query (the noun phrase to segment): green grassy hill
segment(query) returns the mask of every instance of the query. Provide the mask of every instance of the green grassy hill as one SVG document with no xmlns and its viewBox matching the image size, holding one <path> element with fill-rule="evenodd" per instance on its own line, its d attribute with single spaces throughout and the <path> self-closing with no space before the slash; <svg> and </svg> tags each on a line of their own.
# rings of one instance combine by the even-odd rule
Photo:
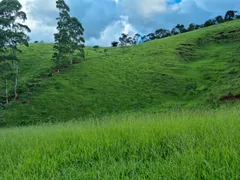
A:
<svg viewBox="0 0 240 180">
<path fill-rule="evenodd" d="M 4 115 L 7 125 L 22 125 L 46 122 L 67 121 L 74 118 L 91 115 L 102 115 L 107 113 L 139 110 L 146 109 L 154 111 L 159 111 L 170 108 L 183 107 L 194 107 L 202 105 L 209 105 L 220 102 L 220 100 L 237 99 L 240 91 L 240 20 L 238 20 L 214 26 L 175 36 L 153 41 L 135 46 L 122 48 L 101 48 L 95 51 L 93 48 L 86 48 L 86 60 L 71 67 L 63 70 L 58 74 L 51 75 L 51 68 L 53 64 L 51 60 L 52 52 L 52 44 L 31 44 L 29 48 L 22 48 L 23 54 L 19 56 L 21 61 L 20 66 L 20 97 L 17 102 L 13 102 Z M 107 54 L 103 50 L 107 49 Z"/>
</svg>

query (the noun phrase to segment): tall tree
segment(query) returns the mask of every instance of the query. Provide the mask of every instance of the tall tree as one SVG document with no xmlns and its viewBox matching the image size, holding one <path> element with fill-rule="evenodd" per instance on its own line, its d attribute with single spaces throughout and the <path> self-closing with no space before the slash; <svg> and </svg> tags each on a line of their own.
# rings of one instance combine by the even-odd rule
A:
<svg viewBox="0 0 240 180">
<path fill-rule="evenodd" d="M 129 34 L 126 34 L 122 33 L 122 35 L 119 39 L 120 43 L 119 45 L 123 47 L 126 46 L 131 45 L 133 43 L 132 38 L 127 35 Z"/>
<path fill-rule="evenodd" d="M 80 56 L 80 58 L 85 58 L 84 53 L 84 45 L 85 41 L 83 37 L 84 29 L 82 25 L 77 18 L 73 17 L 71 17 L 71 19 L 69 27 L 70 43 L 71 41 L 70 50 L 70 64 L 74 63 L 73 62 L 73 53 L 77 51 Z"/>
<path fill-rule="evenodd" d="M 215 20 L 217 24 L 223 23 L 224 21 L 223 17 L 220 15 L 216 17 L 215 16 Z"/>
<path fill-rule="evenodd" d="M 163 38 L 166 37 L 171 36 L 171 32 L 169 30 L 163 29 L 159 29 L 155 31 L 155 37 L 159 39 L 159 38 Z"/>
<path fill-rule="evenodd" d="M 180 32 L 178 33 L 182 33 L 186 32 L 185 26 L 182 24 L 177 24 L 177 26 L 175 28 Z"/>
<path fill-rule="evenodd" d="M 225 14 L 225 20 L 228 21 L 233 20 L 237 17 L 236 16 L 237 11 L 230 10 L 226 12 L 228 13 Z"/>
<path fill-rule="evenodd" d="M 4 56 L 6 57 L 4 58 L 9 57 L 11 58 L 7 60 L 11 60 L 13 65 L 14 75 L 14 95 L 15 99 L 17 98 L 18 94 L 17 95 L 18 78 L 19 66 L 18 68 L 19 61 L 17 58 L 17 52 L 22 52 L 18 49 L 17 45 L 23 45 L 28 46 L 29 37 L 24 33 L 28 32 L 32 32 L 31 31 L 28 26 L 25 25 L 21 23 L 27 20 L 27 16 L 25 12 L 21 11 L 22 7 L 18 0 L 2 0 L 0 3 L 0 28 L 4 35 L 4 37 L 0 37 L 1 41 L 3 41 L 2 44 L 6 47 L 11 50 L 11 56 Z"/>
<path fill-rule="evenodd" d="M 156 39 L 155 33 L 150 33 L 146 36 L 151 40 L 152 40 Z"/>
<path fill-rule="evenodd" d="M 199 25 L 192 23 L 191 23 L 188 28 L 187 31 L 191 31 L 199 29 L 201 27 Z"/>
<path fill-rule="evenodd" d="M 59 10 L 59 17 L 56 19 L 58 20 L 57 27 L 58 32 L 55 35 L 54 33 L 55 40 L 54 51 L 55 51 L 53 55 L 53 60 L 55 63 L 55 65 L 58 70 L 59 71 L 64 62 L 64 60 L 66 60 L 69 53 L 70 53 L 72 44 L 71 43 L 71 38 L 69 34 L 69 26 L 71 22 L 71 18 L 69 14 L 70 10 L 70 9 L 64 0 L 57 0 L 56 2 L 56 6 Z"/>
<path fill-rule="evenodd" d="M 138 42 L 138 40 L 140 36 L 140 34 L 136 33 L 138 34 L 135 34 L 132 41 L 133 41 L 133 44 L 137 44 Z"/>
<path fill-rule="evenodd" d="M 210 19 L 208 20 L 204 23 L 204 27 L 208 27 L 216 24 L 216 20 L 214 19 Z"/>
<path fill-rule="evenodd" d="M 84 44 L 83 44 L 85 41 L 83 37 L 84 29 L 82 25 L 78 20 L 77 18 L 73 17 L 70 16 L 70 9 L 68 5 L 66 4 L 64 0 L 57 0 L 56 2 L 56 6 L 59 10 L 59 17 L 56 19 L 58 20 L 57 27 L 58 33 L 54 34 L 55 40 L 54 51 L 53 58 L 52 58 L 55 63 L 55 65 L 58 70 L 59 71 L 63 64 L 67 64 L 65 63 L 72 64 L 73 62 L 73 55 L 77 50 L 80 57 L 84 58 Z"/>
<path fill-rule="evenodd" d="M 171 35 L 176 35 L 180 33 L 176 28 L 172 28 L 171 33 Z"/>
</svg>

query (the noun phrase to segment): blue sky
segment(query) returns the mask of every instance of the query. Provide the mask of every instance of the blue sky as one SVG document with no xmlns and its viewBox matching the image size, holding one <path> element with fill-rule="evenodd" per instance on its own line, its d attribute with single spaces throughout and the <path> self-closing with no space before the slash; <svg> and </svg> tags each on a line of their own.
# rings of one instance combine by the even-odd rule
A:
<svg viewBox="0 0 240 180">
<path fill-rule="evenodd" d="M 179 23 L 186 25 L 193 23 L 204 23 L 207 19 L 212 18 L 218 15 L 224 15 L 227 10 L 231 9 L 236 10 L 240 10 L 240 5 L 239 0 L 66 0 L 70 7 L 71 11 L 71 15 L 76 16 L 82 23 L 85 29 L 85 33 L 84 35 L 87 45 L 94 45 L 109 46 L 112 40 L 117 40 L 122 32 L 130 34 L 139 33 L 146 34 L 154 31 L 160 28 L 165 28 L 169 29 Z M 28 20 L 26 23 L 31 27 L 32 31 L 30 35 L 32 41 L 39 40 L 43 40 L 46 42 L 52 42 L 54 32 L 56 32 L 56 18 L 58 15 L 57 9 L 55 7 L 55 0 L 19 0 L 22 4 L 28 16 Z"/>
<path fill-rule="evenodd" d="M 176 3 L 180 3 L 182 1 L 180 0 L 176 0 L 172 1 L 168 1 L 168 4 L 171 5 Z"/>
</svg>

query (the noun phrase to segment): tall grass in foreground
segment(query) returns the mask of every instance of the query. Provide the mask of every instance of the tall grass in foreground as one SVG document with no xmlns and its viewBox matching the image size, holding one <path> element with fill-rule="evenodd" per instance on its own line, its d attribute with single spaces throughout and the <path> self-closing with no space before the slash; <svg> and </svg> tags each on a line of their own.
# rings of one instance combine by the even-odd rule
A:
<svg viewBox="0 0 240 180">
<path fill-rule="evenodd" d="M 39 126 L 22 128 L 0 129 L 0 179 L 240 179 L 240 104 L 233 107 L 223 107 L 216 110 L 200 110 L 176 112 L 164 114 L 128 114 L 115 116 L 110 116 L 100 120 L 96 119 L 89 119 L 89 121 L 80 123 L 71 123 L 47 126 Z"/>
</svg>

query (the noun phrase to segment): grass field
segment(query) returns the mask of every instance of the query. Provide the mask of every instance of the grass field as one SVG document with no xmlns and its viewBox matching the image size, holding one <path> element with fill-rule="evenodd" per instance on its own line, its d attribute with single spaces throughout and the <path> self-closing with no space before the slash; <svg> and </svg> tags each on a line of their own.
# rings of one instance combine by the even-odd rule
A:
<svg viewBox="0 0 240 180">
<path fill-rule="evenodd" d="M 29 48 L 19 47 L 24 51 L 20 56 L 19 99 L 10 103 L 5 109 L 0 110 L 0 180 L 55 179 L 166 179 L 207 179 L 240 179 L 240 102 L 222 100 L 236 100 L 240 98 L 240 19 L 218 25 L 134 46 L 122 48 L 100 48 L 95 50 L 91 47 L 85 47 L 86 59 L 82 60 L 70 67 L 63 69 L 58 73 L 53 73 L 52 52 L 52 44 L 31 44 Z M 3 83 L 0 81 L 0 96 L 4 93 Z"/>
<path fill-rule="evenodd" d="M 153 41 L 135 46 L 123 48 L 101 48 L 95 51 L 92 47 L 86 47 L 86 61 L 76 64 L 72 68 L 64 69 L 58 74 L 51 75 L 51 68 L 53 65 L 51 60 L 52 52 L 52 44 L 31 44 L 29 48 L 22 48 L 23 54 L 19 56 L 20 60 L 20 85 L 19 87 L 20 93 L 18 102 L 12 102 L 5 112 L 4 117 L 6 126 L 19 125 L 25 125 L 49 122 L 63 122 L 73 118 L 77 118 L 90 115 L 99 116 L 110 113 L 148 109 L 152 111 L 166 110 L 170 108 L 183 107 L 197 107 L 208 104 L 219 104 L 221 98 L 240 94 L 240 20 L 237 20 L 175 36 Z M 104 53 L 104 49 L 107 49 L 107 53 Z"/>
<path fill-rule="evenodd" d="M 19 128 L 1 129 L 0 134 L 0 179 L 58 179 L 167 179 L 240 179 L 240 104 L 236 104 L 231 106 L 223 106 L 214 110 L 201 109 L 197 110 L 183 110 L 165 113 L 131 113 L 108 116 L 100 119 L 80 119 L 76 121 L 63 124 L 26 127 Z"/>
</svg>

